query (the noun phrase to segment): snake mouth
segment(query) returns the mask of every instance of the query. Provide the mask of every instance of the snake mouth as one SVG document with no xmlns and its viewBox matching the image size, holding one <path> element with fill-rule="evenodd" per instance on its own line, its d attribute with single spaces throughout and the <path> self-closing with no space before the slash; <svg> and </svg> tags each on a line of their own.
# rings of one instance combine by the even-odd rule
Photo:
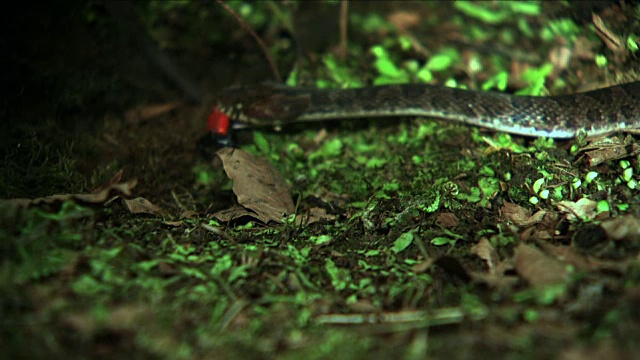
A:
<svg viewBox="0 0 640 360">
<path fill-rule="evenodd" d="M 196 147 L 199 154 L 204 158 L 211 161 L 216 150 L 226 147 L 230 147 L 234 146 L 231 135 L 232 124 L 231 117 L 217 106 L 213 106 L 207 118 L 207 133 L 198 140 Z"/>
<path fill-rule="evenodd" d="M 231 117 L 227 113 L 223 111 L 217 106 L 213 106 L 207 120 L 207 130 L 211 133 L 223 136 L 227 136 L 231 127 Z"/>
<path fill-rule="evenodd" d="M 199 139 L 196 145 L 197 152 L 201 155 L 200 156 L 207 160 L 213 159 L 215 152 L 220 149 L 226 147 L 233 147 L 235 146 L 230 134 L 224 135 L 217 134 L 212 132 L 208 132 Z"/>
</svg>

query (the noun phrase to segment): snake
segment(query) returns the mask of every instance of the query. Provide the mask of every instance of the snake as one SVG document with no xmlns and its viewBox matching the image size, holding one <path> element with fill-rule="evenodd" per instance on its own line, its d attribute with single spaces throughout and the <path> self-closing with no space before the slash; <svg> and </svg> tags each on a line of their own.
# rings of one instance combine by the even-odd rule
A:
<svg viewBox="0 0 640 360">
<path fill-rule="evenodd" d="M 334 89 L 323 89 L 296 87 L 274 84 L 231 87 L 221 94 L 209 117 L 209 131 L 225 137 L 230 129 L 264 126 L 281 128 L 290 123 L 329 120 L 381 117 L 424 117 L 449 120 L 517 135 L 561 139 L 577 138 L 592 139 L 620 132 L 640 133 L 640 81 L 636 81 L 585 92 L 553 96 L 522 96 L 490 91 L 478 91 L 424 84 L 385 85 L 356 88 Z"/>
</svg>

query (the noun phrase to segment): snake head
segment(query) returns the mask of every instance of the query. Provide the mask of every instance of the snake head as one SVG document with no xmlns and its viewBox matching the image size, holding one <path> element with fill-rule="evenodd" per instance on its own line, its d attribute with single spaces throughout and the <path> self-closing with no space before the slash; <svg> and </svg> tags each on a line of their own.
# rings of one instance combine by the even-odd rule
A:
<svg viewBox="0 0 640 360">
<path fill-rule="evenodd" d="M 208 133 L 199 140 L 198 145 L 199 151 L 207 157 L 212 148 L 219 148 L 233 146 L 232 135 L 232 129 L 260 126 L 270 126 L 276 128 L 295 120 L 306 111 L 310 104 L 310 95 L 295 91 L 288 87 L 275 84 L 264 84 L 253 87 L 233 87 L 226 90 L 220 96 L 216 105 L 212 107 L 207 119 L 207 127 Z"/>
<path fill-rule="evenodd" d="M 207 120 L 207 128 L 208 132 L 200 138 L 197 144 L 197 150 L 205 159 L 211 159 L 215 150 L 225 147 L 230 147 L 234 146 L 231 136 L 231 116 L 217 106 L 213 106 Z"/>
<path fill-rule="evenodd" d="M 295 121 L 298 117 L 306 111 L 310 104 L 310 95 L 296 92 L 290 87 L 273 84 L 263 84 L 252 87 L 236 87 L 228 89 L 219 97 L 218 108 L 222 113 L 229 115 L 233 121 L 232 128 L 238 128 L 256 126 L 267 126 L 278 127 L 289 122 Z"/>
<path fill-rule="evenodd" d="M 207 130 L 212 133 L 222 136 L 228 136 L 231 125 L 231 115 L 217 106 L 213 106 L 207 120 Z"/>
</svg>

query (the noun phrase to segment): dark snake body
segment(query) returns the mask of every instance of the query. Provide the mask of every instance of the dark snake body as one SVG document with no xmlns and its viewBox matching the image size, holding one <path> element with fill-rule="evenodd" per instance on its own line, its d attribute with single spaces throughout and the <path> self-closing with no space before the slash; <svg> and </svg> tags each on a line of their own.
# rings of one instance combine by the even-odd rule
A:
<svg viewBox="0 0 640 360">
<path fill-rule="evenodd" d="M 402 116 L 421 116 L 453 120 L 498 131 L 528 136 L 558 138 L 573 138 L 581 135 L 592 138 L 618 132 L 640 133 L 640 82 L 633 82 L 587 92 L 568 95 L 542 97 L 518 96 L 495 92 L 483 92 L 420 84 L 393 85 L 335 90 L 287 87 L 282 85 L 262 85 L 254 87 L 231 88 L 220 97 L 219 109 L 233 118 L 235 128 L 251 126 L 270 126 L 281 127 L 288 123 L 335 119 Z"/>
</svg>

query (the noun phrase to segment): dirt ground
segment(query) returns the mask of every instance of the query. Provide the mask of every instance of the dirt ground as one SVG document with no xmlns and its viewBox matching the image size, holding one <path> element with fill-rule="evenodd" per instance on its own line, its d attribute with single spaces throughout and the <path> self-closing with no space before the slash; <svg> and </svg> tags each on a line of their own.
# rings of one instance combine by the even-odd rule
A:
<svg viewBox="0 0 640 360">
<path fill-rule="evenodd" d="M 435 119 L 395 118 L 348 120 L 242 130 L 234 133 L 236 170 L 212 148 L 196 147 L 206 133 L 207 119 L 219 93 L 228 86 L 274 81 L 274 72 L 254 38 L 218 2 L 139 2 L 116 5 L 93 1 L 68 1 L 37 4 L 28 2 L 2 14 L 2 40 L 5 68 L 1 125 L 0 204 L 1 287 L 0 348 L 4 358 L 185 358 L 220 359 L 249 358 L 495 358 L 640 359 L 640 208 L 638 136 L 622 133 L 591 141 L 539 139 L 505 134 Z M 340 87 L 415 82 L 534 95 L 561 95 L 640 80 L 640 6 L 625 2 L 576 2 L 568 7 L 558 2 L 271 2 L 227 1 L 264 43 L 287 83 L 315 87 Z M 261 191 L 251 179 L 267 175 L 272 183 Z M 341 39 L 341 19 L 348 20 L 347 35 Z"/>
</svg>

